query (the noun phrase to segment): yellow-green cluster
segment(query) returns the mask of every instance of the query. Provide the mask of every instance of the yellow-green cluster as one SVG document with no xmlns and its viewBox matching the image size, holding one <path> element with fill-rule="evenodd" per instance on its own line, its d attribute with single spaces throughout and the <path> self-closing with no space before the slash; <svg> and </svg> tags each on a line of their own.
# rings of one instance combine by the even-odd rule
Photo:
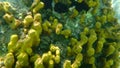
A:
<svg viewBox="0 0 120 68">
<path fill-rule="evenodd" d="M 54 68 L 54 64 L 59 64 L 60 62 L 60 49 L 53 44 L 51 44 L 50 47 L 50 51 L 48 51 L 48 52 L 43 54 L 42 57 L 37 58 L 34 64 L 35 64 L 35 68 Z"/>
<path fill-rule="evenodd" d="M 13 9 L 9 2 L 0 2 L 0 10 L 1 12 L 5 12 L 10 13 L 12 9 L 13 11 L 14 7 Z"/>
<path fill-rule="evenodd" d="M 42 1 L 38 0 L 34 0 L 34 1 L 32 5 L 28 14 L 26 14 L 22 20 L 15 18 L 14 14 L 10 13 L 7 9 L 9 9 L 7 7 L 3 7 L 3 9 L 0 5 L 0 10 L 4 10 L 6 12 L 3 16 L 3 18 L 7 24 L 12 28 L 10 29 L 22 29 L 20 35 L 18 34 L 14 34 L 10 36 L 10 40 L 7 47 L 8 51 L 8 52 L 5 57 L 2 61 L 4 61 L 4 67 L 7 68 L 57 68 L 57 65 L 59 66 L 58 68 L 118 68 L 120 61 L 119 62 L 120 37 L 120 33 L 116 30 L 119 30 L 119 25 L 114 17 L 114 13 L 110 7 L 108 2 L 105 0 L 77 0 L 76 2 L 80 3 L 85 2 L 88 6 L 90 9 L 88 12 L 83 10 L 84 11 L 80 12 L 76 9 L 74 8 L 72 11 L 73 14 L 67 15 L 69 17 L 66 19 L 70 18 L 71 20 L 75 20 L 79 21 L 79 25 L 72 25 L 75 26 L 80 27 L 78 34 L 77 33 L 75 37 L 74 35 L 74 31 L 77 31 L 77 29 L 73 29 L 75 30 L 73 31 L 69 28 L 65 27 L 66 26 L 66 22 L 63 17 L 61 17 L 59 20 L 56 16 L 55 18 L 54 15 L 49 17 L 49 19 L 44 19 L 43 12 L 40 10 L 45 10 L 44 5 L 45 5 Z M 86 19 L 88 13 L 90 13 L 92 16 L 94 20 L 90 20 L 92 21 L 92 23 Z M 102 4 L 109 7 L 100 8 L 101 1 L 103 2 Z M 64 1 L 62 0 L 54 0 L 55 3 L 60 2 L 64 3 Z M 65 0 L 68 2 L 64 4 L 71 4 L 71 0 Z M 42 46 L 44 50 L 44 46 L 47 50 L 46 51 L 42 51 Z M 44 36 L 48 40 L 44 41 Z M 66 15 L 64 13 L 60 15 L 63 16 Z M 42 43 L 47 43 L 45 42 L 47 41 L 48 44 L 44 44 Z M 46 11 L 50 11 L 48 10 L 46 10 Z M 76 22 L 71 22 L 74 23 Z"/>
<path fill-rule="evenodd" d="M 15 19 L 15 18 L 12 14 L 8 13 L 6 13 L 3 17 L 5 20 L 9 25 L 11 29 L 16 29 L 21 23 L 21 21 L 17 19 Z"/>
</svg>

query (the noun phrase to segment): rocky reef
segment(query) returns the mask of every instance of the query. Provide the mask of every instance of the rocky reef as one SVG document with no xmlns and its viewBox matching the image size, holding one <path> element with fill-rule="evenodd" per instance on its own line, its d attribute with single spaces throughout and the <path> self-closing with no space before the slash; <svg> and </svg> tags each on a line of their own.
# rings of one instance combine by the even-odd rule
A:
<svg viewBox="0 0 120 68">
<path fill-rule="evenodd" d="M 120 25 L 115 17 L 114 18 L 115 14 L 111 6 L 111 1 L 109 0 L 16 0 L 19 6 L 19 4 L 20 4 L 24 6 L 23 8 L 19 7 L 19 8 L 15 6 L 14 2 L 4 1 L 1 0 L 0 5 L 0 59 L 0 68 L 118 68 L 120 65 Z"/>
</svg>

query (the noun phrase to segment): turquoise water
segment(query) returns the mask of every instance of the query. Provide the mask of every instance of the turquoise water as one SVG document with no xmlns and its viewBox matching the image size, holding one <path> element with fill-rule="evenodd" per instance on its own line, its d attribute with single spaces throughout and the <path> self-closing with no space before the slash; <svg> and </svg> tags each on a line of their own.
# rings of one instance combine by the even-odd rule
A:
<svg viewBox="0 0 120 68">
<path fill-rule="evenodd" d="M 120 23 L 120 0 L 112 0 L 111 2 L 112 6 L 111 6 L 115 12 L 115 17 L 118 18 L 118 23 Z"/>
</svg>

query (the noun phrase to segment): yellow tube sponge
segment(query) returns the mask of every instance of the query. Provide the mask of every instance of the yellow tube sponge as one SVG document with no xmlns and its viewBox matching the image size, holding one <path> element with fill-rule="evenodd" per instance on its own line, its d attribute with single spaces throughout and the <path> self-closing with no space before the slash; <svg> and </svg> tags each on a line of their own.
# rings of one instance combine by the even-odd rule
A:
<svg viewBox="0 0 120 68">
<path fill-rule="evenodd" d="M 60 55 L 60 49 L 57 49 L 56 51 L 56 55 Z"/>
<path fill-rule="evenodd" d="M 54 62 L 51 58 L 51 60 L 49 60 L 48 68 L 54 68 Z"/>
<path fill-rule="evenodd" d="M 49 57 L 48 53 L 44 53 L 42 56 L 42 60 L 45 64 L 46 63 L 50 60 L 50 55 Z"/>
<path fill-rule="evenodd" d="M 94 52 L 99 53 L 102 51 L 103 47 L 104 44 L 106 40 L 104 39 L 106 38 L 100 38 L 98 42 L 97 41 L 97 45 L 95 49 L 96 51 Z"/>
<path fill-rule="evenodd" d="M 33 21 L 33 17 L 31 15 L 27 15 L 24 19 L 23 23 L 24 25 L 24 27 L 29 27 L 29 26 Z"/>
<path fill-rule="evenodd" d="M 50 51 L 54 53 L 57 51 L 55 50 L 60 50 L 58 47 L 53 44 L 50 44 Z"/>
<path fill-rule="evenodd" d="M 74 45 L 79 41 L 75 38 L 71 38 L 70 40 L 70 44 L 73 45 Z"/>
<path fill-rule="evenodd" d="M 40 13 L 38 13 L 34 15 L 34 21 L 37 21 L 41 23 L 42 22 L 42 18 Z"/>
<path fill-rule="evenodd" d="M 77 0 L 78 4 L 79 3 L 83 2 L 83 0 Z"/>
<path fill-rule="evenodd" d="M 21 21 L 17 19 L 16 20 L 12 14 L 10 14 L 6 13 L 3 17 L 5 19 L 6 23 L 8 23 L 11 28 L 14 29 L 18 27 L 21 23 Z"/>
<path fill-rule="evenodd" d="M 32 47 L 33 41 L 31 37 L 28 36 L 22 40 L 24 41 L 23 44 L 22 48 L 25 49 L 29 47 Z"/>
<path fill-rule="evenodd" d="M 43 62 L 41 58 L 37 58 L 37 59 L 34 63 L 34 68 L 45 68 Z"/>
<path fill-rule="evenodd" d="M 103 68 L 110 68 L 110 66 L 108 62 L 105 62 Z"/>
<path fill-rule="evenodd" d="M 82 46 L 78 44 L 73 46 L 72 51 L 75 53 L 73 54 L 77 54 L 81 52 L 82 50 Z"/>
<path fill-rule="evenodd" d="M 34 54 L 34 55 L 30 57 L 30 62 L 32 62 L 32 63 L 36 61 L 40 56 L 39 54 Z"/>
<path fill-rule="evenodd" d="M 36 30 L 32 29 L 30 29 L 28 33 L 28 36 L 32 38 L 32 42 L 34 46 L 37 46 L 40 42 L 40 40 L 39 35 L 38 35 Z"/>
<path fill-rule="evenodd" d="M 49 59 L 52 59 L 53 58 L 52 53 L 51 51 L 47 51 L 49 52 L 47 53 L 49 57 Z"/>
<path fill-rule="evenodd" d="M 79 13 L 74 7 L 72 15 L 69 17 L 73 18 L 77 17 Z"/>
<path fill-rule="evenodd" d="M 88 1 L 88 6 L 91 7 L 95 7 L 97 3 L 95 1 L 91 0 Z"/>
<path fill-rule="evenodd" d="M 109 45 L 105 53 L 106 56 L 109 56 L 115 52 L 115 47 L 113 45 Z"/>
<path fill-rule="evenodd" d="M 99 41 L 97 43 L 96 51 L 94 52 L 99 53 L 102 51 L 103 46 L 103 42 Z"/>
<path fill-rule="evenodd" d="M 81 62 L 83 59 L 83 55 L 80 53 L 79 52 L 76 56 L 75 61 L 77 61 Z"/>
<path fill-rule="evenodd" d="M 58 47 L 53 44 L 51 44 L 50 47 L 50 51 L 51 53 L 55 53 L 56 54 L 49 57 L 52 57 L 56 64 L 57 62 L 57 65 L 60 61 L 60 51 L 59 47 Z"/>
<path fill-rule="evenodd" d="M 33 11 L 32 9 L 33 13 L 37 13 L 40 9 L 44 7 L 44 3 L 43 2 L 39 2 L 33 9 Z"/>
<path fill-rule="evenodd" d="M 80 38 L 81 39 L 79 45 L 83 46 L 85 44 L 88 42 L 88 38 L 85 34 L 85 31 L 84 33 L 82 32 L 81 31 Z"/>
<path fill-rule="evenodd" d="M 108 22 L 114 22 L 115 20 L 114 16 L 114 12 L 113 11 L 109 11 L 106 16 Z"/>
<path fill-rule="evenodd" d="M 17 60 L 19 64 L 21 67 L 25 67 L 29 65 L 29 58 L 27 54 L 28 53 L 22 52 L 17 56 Z"/>
<path fill-rule="evenodd" d="M 13 9 L 9 2 L 7 2 L 3 1 L 3 3 L 1 0 L 0 5 L 0 11 L 6 13 L 10 13 L 11 8 L 13 11 Z"/>
<path fill-rule="evenodd" d="M 81 62 L 83 59 L 83 55 L 80 53 L 76 55 L 75 60 L 71 66 L 73 67 L 71 68 L 79 68 L 81 66 Z"/>
<path fill-rule="evenodd" d="M 36 21 L 35 22 L 34 21 L 31 27 L 31 28 L 36 30 L 39 36 L 42 32 L 42 27 L 40 22 Z"/>
<path fill-rule="evenodd" d="M 85 27 L 83 33 L 83 34 L 87 35 L 89 32 L 89 28 L 87 27 Z"/>
<path fill-rule="evenodd" d="M 101 18 L 101 23 L 103 24 L 107 22 L 107 18 L 106 15 L 102 15 Z"/>
<path fill-rule="evenodd" d="M 79 65 L 77 65 L 81 63 L 75 61 L 71 66 L 71 68 L 79 68 Z"/>
<path fill-rule="evenodd" d="M 25 48 L 27 49 L 25 50 L 27 54 L 31 56 L 33 52 L 32 48 L 28 47 L 29 48 Z"/>
<path fill-rule="evenodd" d="M 58 63 L 56 64 L 60 63 L 60 56 L 58 55 L 56 55 L 54 59 L 55 63 Z"/>
<path fill-rule="evenodd" d="M 9 13 L 10 11 L 11 6 L 12 7 L 9 2 L 3 2 L 4 7 L 3 5 L 4 11 Z"/>
<path fill-rule="evenodd" d="M 65 38 L 69 38 L 67 37 L 71 36 L 71 30 L 70 29 L 66 29 L 62 31 L 61 30 L 61 34 L 65 36 Z"/>
<path fill-rule="evenodd" d="M 8 24 L 13 23 L 11 22 L 15 19 L 13 15 L 11 14 L 6 13 L 3 17 Z"/>
<path fill-rule="evenodd" d="M 63 68 L 71 68 L 71 61 L 69 60 L 65 60 L 64 65 L 63 63 Z"/>
<path fill-rule="evenodd" d="M 16 61 L 16 63 L 15 68 L 22 68 L 22 67 L 18 61 Z"/>
<path fill-rule="evenodd" d="M 47 32 L 48 34 L 51 33 L 51 29 L 48 29 L 51 27 L 51 23 L 49 21 L 45 21 L 42 25 L 43 31 Z"/>
<path fill-rule="evenodd" d="M 12 28 L 10 29 L 16 29 L 21 23 L 22 22 L 16 19 L 14 19 L 12 23 L 8 25 Z"/>
<path fill-rule="evenodd" d="M 18 52 L 19 52 L 19 51 L 23 45 L 24 45 L 23 40 L 18 40 L 15 47 L 15 53 Z"/>
<path fill-rule="evenodd" d="M 13 34 L 12 36 L 11 34 L 10 40 L 11 42 L 16 43 L 18 40 L 18 35 L 17 34 Z"/>
<path fill-rule="evenodd" d="M 58 23 L 56 27 L 56 30 L 55 31 L 58 36 L 61 32 L 63 27 L 63 25 L 61 23 Z"/>
<path fill-rule="evenodd" d="M 12 53 L 8 53 L 6 56 L 5 61 L 4 59 L 5 68 L 13 68 L 13 66 L 15 61 L 14 56 Z"/>
<path fill-rule="evenodd" d="M 71 56 L 72 55 L 72 51 L 71 47 L 68 46 L 67 49 L 67 56 Z"/>
<path fill-rule="evenodd" d="M 87 51 L 87 56 L 93 56 L 95 53 L 95 49 L 91 47 L 92 48 L 88 48 Z"/>
<path fill-rule="evenodd" d="M 10 52 L 14 52 L 16 44 L 18 40 L 18 35 L 14 34 L 10 37 L 10 42 L 8 44 L 8 51 Z"/>
<path fill-rule="evenodd" d="M 101 23 L 100 22 L 96 22 L 95 27 L 98 29 L 102 28 L 101 27 Z"/>
<path fill-rule="evenodd" d="M 94 64 L 95 62 L 95 57 L 91 56 L 93 57 L 89 57 L 88 60 L 89 65 L 90 64 Z"/>
<path fill-rule="evenodd" d="M 86 26 L 84 24 L 86 16 L 86 14 L 84 13 L 82 14 L 81 15 L 80 20 L 80 24 L 84 26 Z"/>
<path fill-rule="evenodd" d="M 93 42 L 94 44 L 97 39 L 97 35 L 94 29 L 91 29 L 90 32 L 90 37 L 88 39 L 88 48 L 92 46 L 93 44 Z"/>
<path fill-rule="evenodd" d="M 33 2 L 30 8 L 31 11 L 40 1 L 41 0 L 39 0 L 33 0 Z"/>
<path fill-rule="evenodd" d="M 58 23 L 59 23 L 58 20 L 59 19 L 54 19 L 52 24 L 51 27 L 54 31 L 55 30 Z"/>
<path fill-rule="evenodd" d="M 114 60 L 112 59 L 108 60 L 107 62 L 111 67 L 114 63 Z"/>
</svg>

